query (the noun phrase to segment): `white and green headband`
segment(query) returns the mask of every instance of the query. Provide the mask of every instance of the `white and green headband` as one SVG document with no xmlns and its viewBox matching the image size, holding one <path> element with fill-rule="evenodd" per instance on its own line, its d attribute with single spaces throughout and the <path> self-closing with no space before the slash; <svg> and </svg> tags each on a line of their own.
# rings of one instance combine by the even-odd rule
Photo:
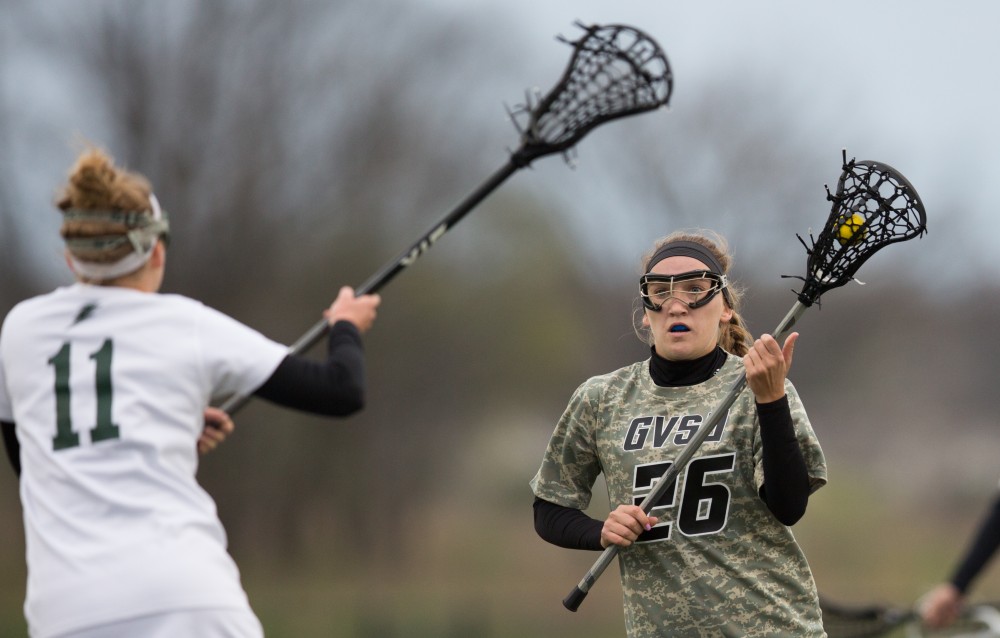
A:
<svg viewBox="0 0 1000 638">
<path fill-rule="evenodd" d="M 134 272 L 143 266 L 151 256 L 157 239 L 169 234 L 169 223 L 155 195 L 149 194 L 150 209 L 142 211 L 119 211 L 72 209 L 64 210 L 64 219 L 106 222 L 120 222 L 130 229 L 124 234 L 69 238 L 64 241 L 69 251 L 69 260 L 74 272 L 86 278 L 99 281 L 111 280 Z M 113 249 L 128 243 L 134 250 L 117 261 L 109 263 L 98 263 L 77 259 L 73 253 L 73 248 L 91 251 Z"/>
</svg>

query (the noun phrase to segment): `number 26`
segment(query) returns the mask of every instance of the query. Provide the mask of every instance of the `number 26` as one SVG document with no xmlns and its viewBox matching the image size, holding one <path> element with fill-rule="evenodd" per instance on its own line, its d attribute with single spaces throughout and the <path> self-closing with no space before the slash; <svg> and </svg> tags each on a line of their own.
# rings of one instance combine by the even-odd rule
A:
<svg viewBox="0 0 1000 638">
<path fill-rule="evenodd" d="M 732 471 L 735 466 L 735 453 L 702 457 L 693 460 L 687 465 L 685 486 L 676 520 L 679 531 L 686 536 L 696 536 L 715 533 L 724 529 L 727 522 L 731 495 L 729 488 L 720 482 L 708 482 L 710 475 Z M 638 506 L 648 493 L 673 463 L 669 462 L 658 462 L 635 467 L 633 486 L 633 503 Z M 638 543 L 669 539 L 673 528 L 673 521 L 660 524 L 639 536 Z M 674 508 L 676 501 L 676 479 L 651 510 L 651 514 L 658 515 L 654 510 Z"/>
</svg>

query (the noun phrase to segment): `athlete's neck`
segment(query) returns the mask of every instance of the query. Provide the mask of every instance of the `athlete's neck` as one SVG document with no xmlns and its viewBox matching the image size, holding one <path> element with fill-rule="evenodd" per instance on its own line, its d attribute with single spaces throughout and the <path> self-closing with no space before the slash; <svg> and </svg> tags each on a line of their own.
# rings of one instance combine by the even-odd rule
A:
<svg viewBox="0 0 1000 638">
<path fill-rule="evenodd" d="M 652 379 L 656 385 L 666 387 L 689 386 L 704 382 L 709 379 L 722 367 L 728 356 L 726 352 L 717 346 L 713 351 L 697 359 L 672 361 L 662 357 L 655 352 L 655 348 L 651 348 L 651 356 L 649 364 L 649 371 Z"/>
<path fill-rule="evenodd" d="M 98 281 L 91 281 L 75 272 L 76 279 L 81 283 L 97 286 L 126 288 L 149 293 L 154 293 L 159 291 L 163 281 L 165 264 L 165 248 L 163 242 L 158 242 L 148 260 L 136 271 L 110 280 Z M 67 263 L 72 270 L 72 265 L 67 257 Z"/>
</svg>

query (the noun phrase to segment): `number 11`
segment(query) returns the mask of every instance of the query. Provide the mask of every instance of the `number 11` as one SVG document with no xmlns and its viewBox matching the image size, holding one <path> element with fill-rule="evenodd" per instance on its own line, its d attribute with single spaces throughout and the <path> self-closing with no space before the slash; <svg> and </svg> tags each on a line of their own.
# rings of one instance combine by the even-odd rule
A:
<svg viewBox="0 0 1000 638">
<path fill-rule="evenodd" d="M 95 378 L 95 387 L 97 403 L 96 426 L 90 430 L 92 443 L 100 441 L 119 438 L 120 432 L 118 426 L 112 423 L 112 407 L 113 391 L 111 379 L 111 367 L 113 351 L 113 342 L 107 338 L 98 350 L 90 355 L 90 359 L 94 360 L 96 365 Z M 55 368 L 56 423 L 58 431 L 53 439 L 54 451 L 80 446 L 79 434 L 73 430 L 70 412 L 70 344 L 66 341 L 55 355 L 47 361 Z"/>
</svg>

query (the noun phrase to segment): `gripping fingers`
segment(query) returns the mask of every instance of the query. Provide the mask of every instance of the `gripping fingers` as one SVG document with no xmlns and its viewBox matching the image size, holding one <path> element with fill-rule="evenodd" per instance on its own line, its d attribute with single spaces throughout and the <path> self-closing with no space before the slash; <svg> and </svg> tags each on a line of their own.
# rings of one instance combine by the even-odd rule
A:
<svg viewBox="0 0 1000 638">
<path fill-rule="evenodd" d="M 207 407 L 204 412 L 204 427 L 197 443 L 198 453 L 205 454 L 212 451 L 230 435 L 235 430 L 235 424 L 227 413 L 220 409 L 212 407 Z"/>
<path fill-rule="evenodd" d="M 643 531 L 651 529 L 657 522 L 657 517 L 648 516 L 639 506 L 623 505 L 610 513 L 604 524 L 601 534 L 601 541 L 603 546 L 617 545 L 623 547 L 628 547 L 641 535 Z"/>
<path fill-rule="evenodd" d="M 206 426 L 199 438 L 197 445 L 199 454 L 206 454 L 216 448 L 225 439 L 225 435 L 218 430 L 211 426 Z"/>
<path fill-rule="evenodd" d="M 331 326 L 339 320 L 345 320 L 352 323 L 363 333 L 367 332 L 374 323 L 381 298 L 378 294 L 371 294 L 356 296 L 352 288 L 345 286 L 340 289 L 338 296 L 328 309 L 324 310 L 324 317 Z"/>
<path fill-rule="evenodd" d="M 798 333 L 792 333 L 786 340 L 784 348 L 780 346 L 773 336 L 765 334 L 756 340 L 744 357 L 744 363 L 746 368 L 748 385 L 759 403 L 768 403 L 779 399 L 785 395 L 784 385 Z"/>
<path fill-rule="evenodd" d="M 627 526 L 616 523 L 613 521 L 609 520 L 605 522 L 601 535 L 602 544 L 606 547 L 612 545 L 617 545 L 623 547 L 629 547 L 639 534 Z"/>
</svg>

